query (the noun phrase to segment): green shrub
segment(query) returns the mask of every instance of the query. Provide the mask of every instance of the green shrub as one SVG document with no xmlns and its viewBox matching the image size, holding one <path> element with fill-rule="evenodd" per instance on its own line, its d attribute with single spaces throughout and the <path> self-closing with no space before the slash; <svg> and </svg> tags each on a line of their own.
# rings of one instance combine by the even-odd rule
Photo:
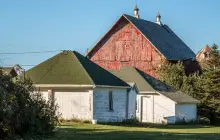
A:
<svg viewBox="0 0 220 140">
<path fill-rule="evenodd" d="M 59 121 L 62 123 L 72 123 L 70 122 L 75 123 L 91 123 L 91 121 L 89 120 L 84 120 L 74 116 L 70 119 L 67 119 L 59 118 Z"/>
<path fill-rule="evenodd" d="M 207 125 L 211 124 L 210 123 L 210 122 L 209 118 L 205 117 L 202 117 L 198 119 L 198 124 Z"/>
<path fill-rule="evenodd" d="M 118 121 L 111 121 L 111 120 L 107 122 L 100 122 L 99 120 L 98 124 L 109 125 L 124 126 L 128 125 L 132 125 L 136 126 L 140 124 L 139 120 L 138 119 L 134 117 L 135 118 L 127 119 L 118 119 Z"/>
<path fill-rule="evenodd" d="M 84 120 L 83 123 L 91 124 L 90 123 L 92 122 L 89 120 Z"/>
<path fill-rule="evenodd" d="M 5 139 L 9 138 L 11 139 L 16 136 L 23 138 L 27 136 L 34 136 L 32 137 L 41 136 L 45 136 L 49 135 L 57 124 L 58 120 L 57 112 L 57 107 L 51 99 L 48 102 L 44 100 L 41 94 L 37 93 L 33 93 L 34 89 L 30 80 L 26 80 L 25 82 L 21 81 L 12 82 L 12 81 L 9 77 L 0 75 L 0 80 L 0 135 L 0 139 Z"/>
</svg>

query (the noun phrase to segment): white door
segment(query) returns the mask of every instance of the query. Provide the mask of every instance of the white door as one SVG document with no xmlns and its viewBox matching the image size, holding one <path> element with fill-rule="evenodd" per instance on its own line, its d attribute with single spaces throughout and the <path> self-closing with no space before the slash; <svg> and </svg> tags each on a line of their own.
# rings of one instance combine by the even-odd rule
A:
<svg viewBox="0 0 220 140">
<path fill-rule="evenodd" d="M 152 115 L 153 117 L 152 113 L 153 115 L 152 110 L 153 112 L 152 107 L 152 101 L 150 97 L 146 96 L 142 97 L 142 105 L 141 103 L 142 107 L 142 113 L 141 111 L 142 117 L 142 122 L 153 122 L 152 119 L 153 119 Z"/>
<path fill-rule="evenodd" d="M 61 113 L 63 118 L 66 119 L 74 119 L 72 118 L 79 119 L 90 119 L 90 115 L 91 103 L 90 96 L 89 92 L 54 92 L 54 94 L 55 100 L 59 107 L 58 111 Z"/>
</svg>

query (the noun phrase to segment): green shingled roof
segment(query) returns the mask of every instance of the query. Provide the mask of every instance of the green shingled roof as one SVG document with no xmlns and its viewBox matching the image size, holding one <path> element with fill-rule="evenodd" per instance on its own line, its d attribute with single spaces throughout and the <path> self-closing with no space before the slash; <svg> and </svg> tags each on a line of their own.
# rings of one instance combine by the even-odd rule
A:
<svg viewBox="0 0 220 140">
<path fill-rule="evenodd" d="M 137 70 L 136 68 L 132 67 L 125 67 L 127 68 L 123 68 L 119 70 L 114 70 L 109 72 L 111 72 L 116 76 L 120 78 L 126 82 L 129 83 L 136 83 L 136 85 L 138 89 L 139 92 L 145 92 L 143 91 L 149 92 L 153 92 L 155 91 L 153 87 L 149 84 Z"/>
<path fill-rule="evenodd" d="M 104 69 L 94 63 L 88 59 L 77 52 L 75 51 L 64 51 L 60 53 L 51 58 L 36 66 L 26 72 L 26 76 L 30 78 L 34 83 L 35 84 L 60 84 L 81 85 L 90 85 L 111 86 L 117 86 L 130 87 L 129 85 L 120 79 Z"/>
<path fill-rule="evenodd" d="M 132 83 L 130 82 L 136 83 L 137 88 L 140 93 L 151 93 L 158 92 L 163 95 L 178 103 L 198 103 L 198 100 L 195 99 L 182 92 L 177 90 L 165 83 L 160 81 L 149 75 L 141 71 L 136 68 L 132 67 L 126 67 L 119 70 L 111 71 L 112 73 L 123 80 L 128 83 Z"/>
</svg>

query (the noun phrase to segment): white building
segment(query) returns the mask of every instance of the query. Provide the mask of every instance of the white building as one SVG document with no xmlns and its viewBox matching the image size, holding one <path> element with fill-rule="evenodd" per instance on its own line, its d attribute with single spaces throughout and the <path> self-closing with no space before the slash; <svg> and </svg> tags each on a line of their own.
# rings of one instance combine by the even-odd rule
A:
<svg viewBox="0 0 220 140">
<path fill-rule="evenodd" d="M 59 112 L 62 113 L 62 118 L 67 119 L 73 119 L 71 118 L 86 120 L 96 120 L 101 122 L 112 121 L 121 121 L 135 116 L 135 110 L 136 92 L 133 87 L 123 81 L 109 72 L 105 70 L 88 59 L 80 54 L 74 51 L 64 51 L 27 71 L 26 74 L 34 83 L 35 87 L 42 93 L 46 100 L 51 96 L 59 106 Z"/>
<path fill-rule="evenodd" d="M 198 101 L 195 99 L 181 92 L 176 90 L 170 86 L 152 77 L 137 69 L 133 67 L 129 67 L 125 68 L 120 69 L 122 70 L 116 71 L 112 71 L 113 75 L 114 74 L 123 80 L 127 82 L 135 82 L 138 90 L 137 99 L 136 113 L 136 117 L 142 122 L 159 123 L 174 123 L 182 121 L 189 121 L 196 120 L 197 118 L 197 105 Z"/>
</svg>

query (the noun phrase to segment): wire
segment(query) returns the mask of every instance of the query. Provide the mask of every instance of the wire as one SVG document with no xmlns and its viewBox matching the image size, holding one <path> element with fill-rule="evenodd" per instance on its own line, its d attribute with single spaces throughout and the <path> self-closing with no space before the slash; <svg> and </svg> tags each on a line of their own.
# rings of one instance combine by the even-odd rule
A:
<svg viewBox="0 0 220 140">
<path fill-rule="evenodd" d="M 9 67 L 14 66 L 14 64 L 12 65 L 7 65 L 3 64 L 2 67 Z M 21 64 L 17 64 L 20 66 L 37 66 L 35 65 L 27 65 L 23 64 L 25 65 Z"/>
<path fill-rule="evenodd" d="M 7 55 L 21 54 L 32 54 L 45 53 L 50 53 L 55 52 L 62 51 L 64 50 L 55 50 L 51 51 L 43 51 L 29 52 L 14 52 L 10 53 L 8 52 L 0 53 L 0 54 Z"/>
</svg>

